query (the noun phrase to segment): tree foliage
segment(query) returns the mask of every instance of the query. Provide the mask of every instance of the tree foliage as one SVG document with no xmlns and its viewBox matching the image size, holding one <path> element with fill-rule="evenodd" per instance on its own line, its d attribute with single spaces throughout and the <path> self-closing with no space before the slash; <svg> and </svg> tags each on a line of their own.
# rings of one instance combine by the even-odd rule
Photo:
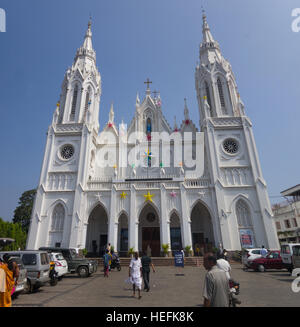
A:
<svg viewBox="0 0 300 327">
<path fill-rule="evenodd" d="M 26 244 L 27 234 L 24 230 L 23 232 L 21 225 L 19 223 L 7 222 L 0 218 L 0 237 L 3 238 L 11 238 L 15 240 L 16 241 L 9 245 L 7 245 L 0 250 L 4 251 L 8 251 L 12 250 L 25 249 Z"/>
<path fill-rule="evenodd" d="M 26 235 L 28 233 L 33 205 L 34 200 L 36 192 L 36 189 L 32 189 L 34 190 L 29 190 L 24 192 L 19 199 L 19 205 L 15 210 L 14 212 L 13 223 L 19 223 L 24 231 L 26 232 Z"/>
</svg>

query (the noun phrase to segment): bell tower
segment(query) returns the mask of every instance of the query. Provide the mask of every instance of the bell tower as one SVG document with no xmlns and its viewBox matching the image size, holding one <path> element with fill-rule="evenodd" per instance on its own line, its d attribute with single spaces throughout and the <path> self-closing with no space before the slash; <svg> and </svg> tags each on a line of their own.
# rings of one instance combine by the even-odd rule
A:
<svg viewBox="0 0 300 327">
<path fill-rule="evenodd" d="M 262 245 L 275 249 L 279 248 L 276 231 L 272 217 L 272 213 L 265 180 L 263 178 L 252 129 L 252 123 L 245 113 L 244 106 L 240 98 L 235 79 L 230 63 L 223 57 L 219 44 L 213 37 L 208 24 L 206 14 L 203 12 L 202 39 L 200 46 L 200 65 L 196 66 L 195 77 L 195 84 L 197 95 L 201 130 L 205 136 L 205 152 L 207 156 L 207 163 L 213 188 L 212 201 L 215 214 L 219 221 L 219 232 L 224 249 L 238 249 L 244 246 L 242 242 L 243 235 L 248 234 L 253 246 L 258 247 Z"/>
<path fill-rule="evenodd" d="M 46 145 L 41 174 L 36 197 L 32 213 L 31 223 L 26 248 L 37 249 L 42 246 L 84 247 L 82 230 L 86 230 L 87 223 L 83 214 L 85 199 L 84 187 L 93 172 L 93 161 L 95 156 L 96 142 L 99 129 L 99 111 L 101 91 L 101 77 L 96 65 L 96 54 L 92 44 L 91 20 L 89 21 L 83 44 L 77 51 L 72 66 L 65 72 L 60 98 L 53 116 L 52 124 L 48 128 Z M 56 201 L 52 202 L 55 197 Z"/>
<path fill-rule="evenodd" d="M 62 91 L 59 103 L 59 115 L 57 123 L 60 124 L 84 123 L 91 124 L 98 130 L 99 126 L 98 118 L 99 112 L 99 107 L 101 92 L 101 77 L 96 66 L 96 54 L 92 44 L 92 39 L 91 22 L 89 22 L 87 31 L 86 32 L 83 45 L 77 50 L 72 67 L 68 68 L 65 74 L 64 80 L 62 84 Z"/>
</svg>

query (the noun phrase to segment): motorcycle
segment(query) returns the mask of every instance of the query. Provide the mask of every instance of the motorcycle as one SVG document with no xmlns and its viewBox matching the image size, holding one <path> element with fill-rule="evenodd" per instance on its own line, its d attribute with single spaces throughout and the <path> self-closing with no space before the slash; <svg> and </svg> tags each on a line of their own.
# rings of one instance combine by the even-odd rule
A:
<svg viewBox="0 0 300 327">
<path fill-rule="evenodd" d="M 50 285 L 53 286 L 57 285 L 58 281 L 58 274 L 56 270 L 55 269 L 55 263 L 56 262 L 52 261 L 50 263 L 50 270 L 49 274 L 50 280 Z"/>
<path fill-rule="evenodd" d="M 241 304 L 241 301 L 236 298 L 235 295 L 238 295 L 240 291 L 240 285 L 239 283 L 234 281 L 235 280 L 230 279 L 229 282 L 229 290 L 230 288 L 229 297 L 229 306 L 231 307 L 235 307 L 238 305 L 236 304 Z"/>
<path fill-rule="evenodd" d="M 120 261 L 119 257 L 116 256 L 116 257 L 112 259 L 110 267 L 110 269 L 118 268 L 117 269 L 119 272 L 121 269 Z"/>
</svg>

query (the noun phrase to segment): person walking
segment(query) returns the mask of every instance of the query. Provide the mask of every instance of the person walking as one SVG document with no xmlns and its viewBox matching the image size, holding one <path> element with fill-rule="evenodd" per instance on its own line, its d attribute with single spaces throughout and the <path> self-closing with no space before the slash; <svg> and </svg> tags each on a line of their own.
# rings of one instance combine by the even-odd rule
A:
<svg viewBox="0 0 300 327">
<path fill-rule="evenodd" d="M 203 293 L 204 300 L 203 307 L 229 307 L 229 282 L 225 272 L 219 268 L 218 269 L 216 257 L 211 253 L 207 253 L 204 257 L 204 262 L 203 264 L 207 272 L 205 277 Z"/>
<path fill-rule="evenodd" d="M 0 307 L 11 307 L 12 301 L 11 302 L 11 297 L 13 289 L 17 286 L 18 282 L 19 272 L 19 268 L 16 262 L 10 259 L 8 254 L 4 254 L 3 257 L 3 261 L 1 265 L 0 266 Z"/>
<path fill-rule="evenodd" d="M 111 251 L 111 244 L 109 242 L 106 248 L 110 253 Z"/>
<path fill-rule="evenodd" d="M 109 267 L 109 263 L 111 259 L 111 256 L 107 248 L 103 257 L 104 269 L 104 277 L 108 277 Z"/>
<path fill-rule="evenodd" d="M 220 258 L 218 259 L 217 260 L 217 267 L 225 272 L 228 279 L 229 281 L 231 278 L 230 274 L 231 270 L 231 267 L 226 257 L 225 258 L 225 254 L 221 254 Z"/>
<path fill-rule="evenodd" d="M 225 254 L 222 254 L 220 258 L 217 261 L 217 267 L 225 272 L 226 276 L 228 280 L 228 282 L 232 281 L 235 285 L 236 283 L 232 278 L 230 272 L 231 274 L 231 267 L 226 257 L 225 258 Z M 232 294 L 231 296 L 233 301 L 237 304 L 241 304 L 241 301 L 239 300 Z"/>
<path fill-rule="evenodd" d="M 150 289 L 150 265 L 151 265 L 153 272 L 154 273 L 155 273 L 155 269 L 151 259 L 146 253 L 147 252 L 143 252 L 143 255 L 141 259 L 142 269 L 142 273 L 144 284 L 144 291 L 145 289 L 148 293 Z"/>
<path fill-rule="evenodd" d="M 267 257 L 265 256 L 269 253 L 268 252 L 265 248 L 264 245 L 262 245 L 261 252 L 262 257 Z"/>
<path fill-rule="evenodd" d="M 135 297 L 135 293 L 137 287 L 138 290 L 138 299 L 141 299 L 141 290 L 142 280 L 141 276 L 142 272 L 142 267 L 141 260 L 139 257 L 138 252 L 135 252 L 134 256 L 131 260 L 129 267 L 129 277 L 133 286 L 133 297 Z"/>
</svg>

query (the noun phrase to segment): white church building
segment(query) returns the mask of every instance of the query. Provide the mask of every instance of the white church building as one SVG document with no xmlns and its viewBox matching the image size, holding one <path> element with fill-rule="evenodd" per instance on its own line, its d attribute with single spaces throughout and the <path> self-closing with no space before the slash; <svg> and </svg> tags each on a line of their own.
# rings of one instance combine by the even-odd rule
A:
<svg viewBox="0 0 300 327">
<path fill-rule="evenodd" d="M 207 251 L 220 244 L 229 251 L 239 250 L 243 247 L 258 247 L 263 246 L 277 250 L 279 246 L 266 185 L 262 173 L 252 129 L 252 124 L 244 109 L 230 64 L 223 56 L 218 43 L 212 36 L 206 17 L 203 13 L 203 38 L 200 48 L 200 63 L 195 70 L 195 83 L 200 121 L 199 131 L 190 118 L 186 99 L 184 103 L 184 119 L 180 124 L 172 126 L 167 122 L 159 93 L 150 91 L 150 82 L 147 78 L 145 98 L 137 96 L 132 120 L 127 126 L 123 122 L 117 127 L 114 121 L 114 109 L 112 104 L 107 122 L 103 129 L 99 131 L 99 114 L 101 91 L 101 76 L 96 67 L 96 54 L 92 45 L 91 23 L 89 23 L 83 44 L 77 51 L 72 67 L 67 70 L 62 85 L 62 92 L 47 133 L 47 140 L 40 178 L 35 199 L 27 243 L 27 249 L 37 249 L 42 246 L 74 247 L 85 248 L 91 253 L 98 253 L 109 242 L 119 253 L 126 254 L 129 249 L 143 251 L 150 247 L 152 256 L 161 256 L 163 244 L 169 244 L 170 251 L 190 246 L 194 251 L 198 248 Z M 203 162 L 200 174 L 188 163 Z M 165 139 L 158 139 L 155 135 L 165 135 Z"/>
</svg>

